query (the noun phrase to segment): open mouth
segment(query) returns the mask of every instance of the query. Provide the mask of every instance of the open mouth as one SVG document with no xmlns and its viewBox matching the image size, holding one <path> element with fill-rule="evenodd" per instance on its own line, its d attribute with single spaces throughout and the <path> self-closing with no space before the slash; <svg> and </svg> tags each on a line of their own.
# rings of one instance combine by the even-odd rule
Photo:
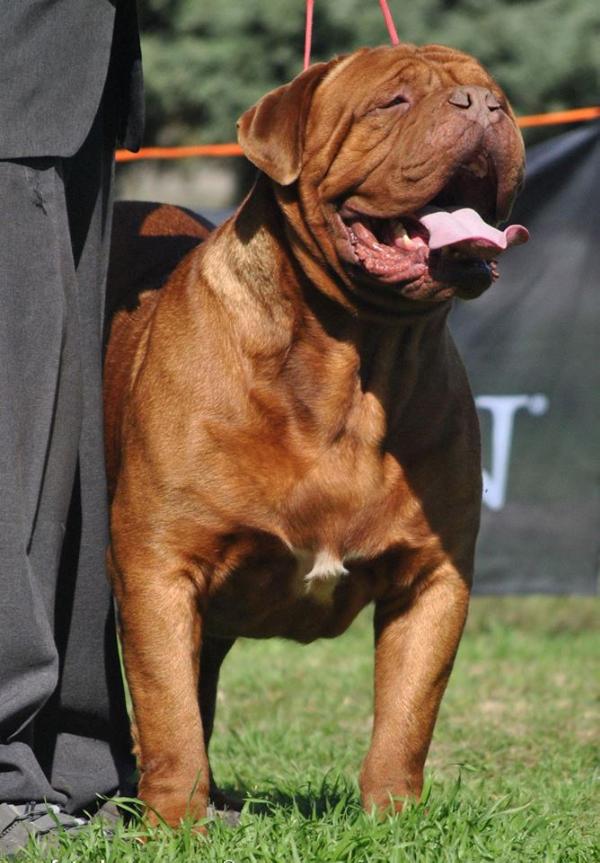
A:
<svg viewBox="0 0 600 863">
<path fill-rule="evenodd" d="M 341 206 L 337 214 L 342 230 L 342 242 L 337 244 L 340 254 L 355 274 L 384 284 L 401 286 L 403 296 L 421 295 L 425 286 L 430 299 L 451 290 L 465 296 L 475 296 L 487 288 L 498 276 L 497 257 L 509 247 L 527 242 L 528 231 L 520 225 L 512 225 L 501 231 L 488 221 L 496 217 L 496 182 L 485 155 L 481 154 L 467 165 L 460 166 L 451 179 L 435 197 L 413 213 L 384 217 L 367 215 L 346 204 Z"/>
</svg>

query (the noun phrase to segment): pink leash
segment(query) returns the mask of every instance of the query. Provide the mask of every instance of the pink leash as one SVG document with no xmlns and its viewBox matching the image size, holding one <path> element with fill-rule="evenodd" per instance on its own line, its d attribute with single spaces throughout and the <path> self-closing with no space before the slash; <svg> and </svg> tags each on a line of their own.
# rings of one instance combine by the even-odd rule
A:
<svg viewBox="0 0 600 863">
<path fill-rule="evenodd" d="M 399 39 L 392 17 L 391 12 L 388 5 L 387 0 L 379 0 L 384 19 L 392 45 L 396 45 L 399 44 Z"/>
<path fill-rule="evenodd" d="M 307 69 L 310 64 L 313 24 L 314 0 L 306 0 L 306 16 L 305 33 L 304 56 L 304 69 Z M 380 5 L 384 19 L 392 45 L 399 45 L 399 39 L 397 33 L 387 1 L 388 0 L 379 0 Z"/>
<path fill-rule="evenodd" d="M 305 34 L 304 57 L 304 70 L 306 70 L 310 64 L 312 37 L 313 20 L 314 0 L 306 0 L 306 13 Z"/>
</svg>

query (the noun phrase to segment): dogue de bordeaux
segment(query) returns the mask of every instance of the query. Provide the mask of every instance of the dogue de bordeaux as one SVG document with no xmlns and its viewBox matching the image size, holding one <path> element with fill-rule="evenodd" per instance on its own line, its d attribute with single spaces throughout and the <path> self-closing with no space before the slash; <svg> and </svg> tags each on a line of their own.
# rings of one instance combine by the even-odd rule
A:
<svg viewBox="0 0 600 863">
<path fill-rule="evenodd" d="M 283 637 L 305 642 L 342 633 L 365 605 L 374 602 L 375 682 L 373 735 L 359 778 L 363 804 L 384 810 L 420 793 L 433 728 L 467 614 L 481 497 L 479 432 L 471 391 L 446 324 L 452 297 L 475 298 L 494 282 L 498 253 L 528 237 L 520 225 L 501 230 L 523 176 L 523 144 L 511 109 L 500 87 L 472 57 L 444 47 L 403 45 L 363 50 L 312 66 L 288 84 L 269 93 L 240 118 L 238 141 L 259 171 L 255 185 L 235 215 L 212 233 L 202 220 L 176 207 L 125 203 L 116 209 L 110 288 L 114 312 L 105 366 L 106 443 L 112 503 L 109 567 L 117 598 L 127 676 L 133 700 L 141 798 L 173 826 L 185 815 L 201 820 L 214 787 L 206 752 L 213 725 L 219 667 L 237 637 Z"/>
</svg>

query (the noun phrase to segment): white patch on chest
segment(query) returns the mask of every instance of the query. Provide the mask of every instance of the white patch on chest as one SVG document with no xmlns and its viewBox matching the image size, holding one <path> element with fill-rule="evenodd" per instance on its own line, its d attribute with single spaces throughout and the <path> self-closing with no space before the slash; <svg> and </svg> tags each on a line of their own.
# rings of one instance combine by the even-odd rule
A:
<svg viewBox="0 0 600 863">
<path fill-rule="evenodd" d="M 322 603 L 328 603 L 332 600 L 334 591 L 342 576 L 348 575 L 348 571 L 345 567 L 342 559 L 336 554 L 326 549 L 321 549 L 315 553 L 299 549 L 293 549 L 298 565 L 297 575 L 300 587 L 305 594 L 309 594 L 314 599 Z"/>
</svg>

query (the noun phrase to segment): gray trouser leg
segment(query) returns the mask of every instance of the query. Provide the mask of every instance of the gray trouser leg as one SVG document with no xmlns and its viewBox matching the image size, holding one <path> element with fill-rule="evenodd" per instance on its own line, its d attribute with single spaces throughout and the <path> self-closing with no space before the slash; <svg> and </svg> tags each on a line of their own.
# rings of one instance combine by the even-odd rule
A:
<svg viewBox="0 0 600 863">
<path fill-rule="evenodd" d="M 28 164 L 0 162 L 0 198 L 3 214 L 0 224 L 0 387 L 0 657 L 0 799 L 44 799 L 63 803 L 65 798 L 48 783 L 30 748 L 31 722 L 52 693 L 58 680 L 59 661 L 54 639 L 53 610 L 57 571 L 71 493 L 81 422 L 81 395 L 79 349 L 74 349 L 71 331 L 76 336 L 79 328 L 71 326 L 75 314 L 75 282 L 63 189 L 56 163 L 46 160 Z"/>
<path fill-rule="evenodd" d="M 101 412 L 101 325 L 111 205 L 112 147 L 99 118 L 82 150 L 70 160 L 33 160 L 28 163 L 0 163 L 0 206 L 5 217 L 0 221 L 0 406 L 0 555 L 0 801 L 44 799 L 65 804 L 71 811 L 94 804 L 96 794 L 110 795 L 123 781 L 125 771 L 130 770 L 127 726 L 117 663 L 111 598 L 104 567 L 107 527 Z"/>
</svg>

